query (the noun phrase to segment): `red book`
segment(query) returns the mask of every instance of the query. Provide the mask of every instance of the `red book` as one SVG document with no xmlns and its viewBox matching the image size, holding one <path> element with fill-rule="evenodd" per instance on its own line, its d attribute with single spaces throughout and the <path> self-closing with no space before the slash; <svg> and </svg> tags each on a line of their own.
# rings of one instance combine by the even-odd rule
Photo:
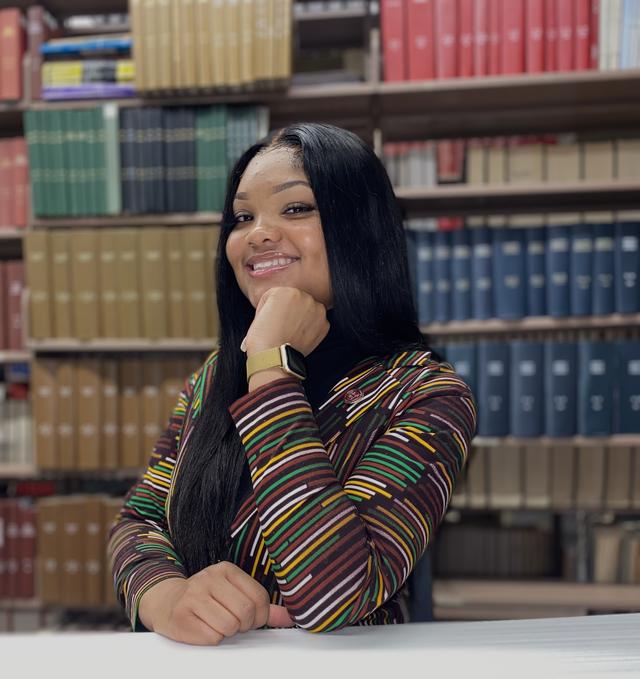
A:
<svg viewBox="0 0 640 679">
<path fill-rule="evenodd" d="M 574 28 L 575 24 L 574 3 L 570 0 L 564 0 L 561 2 L 557 3 L 557 25 L 558 29 L 557 58 L 557 67 L 558 71 L 570 71 L 574 70 L 574 54 L 575 50 L 574 41 Z"/>
<path fill-rule="evenodd" d="M 525 29 L 526 38 L 525 43 L 525 57 L 526 71 L 530 73 L 538 73 L 544 71 L 544 51 L 545 46 L 544 39 L 544 0 L 526 0 L 526 6 Z"/>
<path fill-rule="evenodd" d="M 524 45 L 524 19 L 525 13 L 524 0 L 502 0 L 501 8 L 502 64 L 502 74 L 518 74 L 524 72 L 524 56 L 525 52 Z"/>
<path fill-rule="evenodd" d="M 489 75 L 498 75 L 502 73 L 501 50 L 501 0 L 489 0 L 489 54 L 488 58 L 489 64 Z"/>
<path fill-rule="evenodd" d="M 22 505 L 20 508 L 19 563 L 19 593 L 20 597 L 30 599 L 35 596 L 35 570 L 36 548 L 36 510 L 34 506 Z"/>
<path fill-rule="evenodd" d="M 557 4 L 556 0 L 545 0 L 545 70 L 548 72 L 554 72 L 558 70 L 557 59 L 558 29 L 557 18 Z"/>
<path fill-rule="evenodd" d="M 7 513 L 6 509 L 7 505 L 7 500 L 0 500 L 0 600 L 8 598 L 7 558 L 7 537 L 6 533 L 7 523 Z M 1 317 L 0 321 L 4 321 Z"/>
<path fill-rule="evenodd" d="M 460 0 L 459 9 L 459 25 L 460 29 L 459 36 L 459 76 L 464 77 L 470 77 L 474 75 L 474 68 L 473 64 L 474 56 L 474 0 Z"/>
<path fill-rule="evenodd" d="M 8 350 L 8 294 L 6 276 L 5 266 L 4 262 L 0 261 L 0 350 Z"/>
<path fill-rule="evenodd" d="M 18 505 L 15 500 L 8 500 L 5 508 L 6 526 L 6 568 L 7 594 L 8 598 L 16 598 L 18 594 L 18 587 L 19 557 L 18 548 L 19 532 Z"/>
<path fill-rule="evenodd" d="M 17 137 L 12 140 L 12 159 L 13 181 L 14 192 L 13 199 L 14 217 L 13 222 L 15 226 L 22 228 L 27 227 L 28 215 L 29 181 L 28 170 L 28 153 L 26 141 L 25 137 Z"/>
<path fill-rule="evenodd" d="M 474 56 L 473 63 L 475 76 L 486 76 L 489 72 L 489 0 L 475 0 L 473 5 L 474 9 L 473 24 L 474 46 Z"/>
<path fill-rule="evenodd" d="M 24 265 L 22 261 L 10 261 L 5 264 L 8 293 L 8 348 L 15 351 L 24 349 L 23 332 L 22 305 L 22 297 L 24 286 Z"/>
<path fill-rule="evenodd" d="M 575 18 L 574 41 L 574 66 L 575 70 L 588 70 L 590 67 L 590 30 L 591 4 L 590 0 L 575 0 L 574 14 Z"/>
<path fill-rule="evenodd" d="M 11 193 L 12 193 L 11 184 L 12 175 L 11 166 L 12 162 L 10 144 L 9 140 L 0 140 L 0 227 L 6 227 L 13 226 L 12 222 Z"/>
<path fill-rule="evenodd" d="M 0 99 L 20 101 L 23 95 L 22 63 L 25 47 L 25 35 L 23 18 L 19 9 L 14 8 L 0 10 Z"/>
<path fill-rule="evenodd" d="M 50 39 L 60 34 L 56 29 L 56 23 L 49 13 L 41 6 L 36 5 L 28 7 L 27 14 L 27 49 L 29 56 L 29 76 L 30 97 L 33 101 L 41 98 L 42 88 L 41 72 L 43 60 L 41 50 L 41 46 Z"/>
<path fill-rule="evenodd" d="M 408 38 L 409 45 L 408 50 L 408 80 L 420 80 L 433 79 L 435 75 L 434 13 L 433 0 L 407 0 L 407 16 Z"/>
<path fill-rule="evenodd" d="M 384 80 L 390 82 L 403 81 L 407 79 L 407 58 L 405 52 L 406 45 L 405 34 L 405 25 L 406 21 L 404 0 L 381 0 L 380 8 L 381 16 L 382 41 L 384 68 Z"/>
<path fill-rule="evenodd" d="M 458 4 L 456 0 L 436 0 L 435 11 L 436 63 L 437 78 L 452 78 L 458 76 L 458 43 L 459 27 Z"/>
<path fill-rule="evenodd" d="M 589 52 L 590 64 L 589 68 L 597 70 L 599 67 L 599 30 L 600 0 L 591 0 L 590 24 L 589 29 L 589 40 L 590 48 Z"/>
</svg>

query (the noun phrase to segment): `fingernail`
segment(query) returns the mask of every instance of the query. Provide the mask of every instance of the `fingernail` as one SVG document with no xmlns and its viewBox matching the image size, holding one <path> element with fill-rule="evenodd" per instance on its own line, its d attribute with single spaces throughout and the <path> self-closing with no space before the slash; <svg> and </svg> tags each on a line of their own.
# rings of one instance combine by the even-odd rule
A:
<svg viewBox="0 0 640 679">
<path fill-rule="evenodd" d="M 245 344 L 246 340 L 246 336 L 242 341 L 240 348 L 242 352 L 246 352 L 246 346 Z"/>
</svg>

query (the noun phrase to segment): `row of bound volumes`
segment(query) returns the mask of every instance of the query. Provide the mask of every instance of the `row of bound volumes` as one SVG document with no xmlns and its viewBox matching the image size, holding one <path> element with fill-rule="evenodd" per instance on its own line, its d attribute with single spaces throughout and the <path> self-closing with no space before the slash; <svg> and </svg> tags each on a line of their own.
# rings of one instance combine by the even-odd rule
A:
<svg viewBox="0 0 640 679">
<path fill-rule="evenodd" d="M 0 465 L 26 465 L 33 464 L 33 450 L 31 407 L 29 399 L 29 389 L 27 383 L 0 379 Z"/>
<path fill-rule="evenodd" d="M 129 354 L 126 359 L 84 358 L 69 360 L 39 358 L 32 363 L 31 390 L 37 468 L 44 470 L 139 470 L 145 467 L 158 437 L 164 432 L 187 378 L 202 362 L 202 357 L 193 356 L 188 359 L 141 357 Z"/>
<path fill-rule="evenodd" d="M 5 227 L 14 228 L 26 228 L 28 219 L 29 183 L 26 140 L 22 137 L 13 138 L 0 140 L 0 230 Z"/>
<path fill-rule="evenodd" d="M 287 83 L 291 76 L 292 30 L 292 0 L 129 0 L 130 16 L 134 42 L 133 53 L 135 64 L 137 89 L 142 92 L 211 90 L 245 88 L 267 83 Z"/>
<path fill-rule="evenodd" d="M 213 273 L 220 227 L 206 227 L 154 227 L 93 230 L 30 231 L 24 241 L 27 283 L 29 290 L 29 336 L 34 339 L 63 338 L 93 339 L 98 338 L 144 338 L 159 339 L 173 337 L 199 339 L 216 337 L 219 332 Z"/>
<path fill-rule="evenodd" d="M 25 20 L 19 8 L 2 8 L 0 12 L 0 100 L 19 101 L 23 98 L 23 86 L 22 65 L 25 48 Z"/>
<path fill-rule="evenodd" d="M 521 228 L 501 227 L 464 228 L 453 231 L 406 231 L 411 261 L 420 323 L 424 325 L 471 319 L 519 319 L 530 316 L 562 317 L 636 313 L 640 311 L 640 222 L 619 222 L 615 224 L 584 224 Z"/>
<path fill-rule="evenodd" d="M 33 504 L 25 500 L 9 499 L 0 499 L 0 599 L 34 599 L 36 588 L 37 512 Z"/>
<path fill-rule="evenodd" d="M 24 335 L 23 310 L 24 270 L 24 263 L 19 260 L 0 261 L 0 350 L 19 351 L 24 349 Z"/>
<path fill-rule="evenodd" d="M 147 107 L 120 108 L 111 101 L 99 107 L 85 109 L 29 110 L 24 118 L 28 145 L 33 211 L 36 216 L 68 216 L 209 211 L 222 210 L 228 170 L 245 149 L 268 132 L 268 108 L 259 106 Z"/>
<path fill-rule="evenodd" d="M 132 59 L 117 58 L 111 59 L 102 58 L 98 59 L 87 58 L 83 60 L 72 60 L 48 61 L 43 64 L 42 73 L 43 98 L 49 100 L 110 97 L 118 98 L 135 95 L 134 80 L 134 68 Z"/>
<path fill-rule="evenodd" d="M 640 340 L 600 341 L 582 339 L 576 342 L 519 340 L 467 342 L 447 345 L 443 353 L 469 385 L 476 398 L 478 413 L 478 435 L 486 437 L 512 436 L 522 438 L 546 436 L 563 438 L 577 435 L 590 437 L 640 433 Z"/>
</svg>

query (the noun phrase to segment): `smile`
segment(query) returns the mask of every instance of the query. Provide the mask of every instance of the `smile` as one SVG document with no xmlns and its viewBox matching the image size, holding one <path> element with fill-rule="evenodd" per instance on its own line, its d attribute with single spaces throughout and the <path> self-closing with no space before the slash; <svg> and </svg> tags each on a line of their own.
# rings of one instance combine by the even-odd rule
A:
<svg viewBox="0 0 640 679">
<path fill-rule="evenodd" d="M 289 258 L 275 258 L 272 260 L 266 260 L 246 267 L 251 277 L 260 277 L 279 272 L 287 268 L 292 264 L 298 261 L 297 259 Z"/>
</svg>

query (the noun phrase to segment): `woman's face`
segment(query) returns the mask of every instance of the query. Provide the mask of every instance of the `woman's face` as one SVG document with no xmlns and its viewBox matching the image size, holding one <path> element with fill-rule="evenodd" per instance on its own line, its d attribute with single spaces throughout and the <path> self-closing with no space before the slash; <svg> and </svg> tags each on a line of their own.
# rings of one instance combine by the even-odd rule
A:
<svg viewBox="0 0 640 679">
<path fill-rule="evenodd" d="M 307 292 L 328 309 L 332 307 L 332 293 L 323 230 L 314 196 L 303 169 L 297 166 L 292 149 L 275 148 L 258 155 L 249 163 L 239 184 L 233 205 L 236 223 L 226 242 L 226 255 L 234 271 L 239 287 L 255 308 L 264 292 L 274 286 L 294 287 Z"/>
</svg>

